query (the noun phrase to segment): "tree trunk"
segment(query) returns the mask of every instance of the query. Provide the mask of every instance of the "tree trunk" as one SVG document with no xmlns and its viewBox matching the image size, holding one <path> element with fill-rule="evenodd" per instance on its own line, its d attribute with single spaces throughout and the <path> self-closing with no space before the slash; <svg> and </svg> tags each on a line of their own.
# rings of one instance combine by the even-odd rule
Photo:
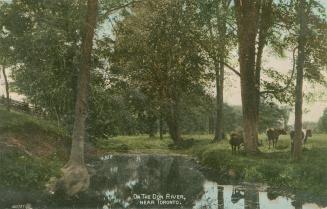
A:
<svg viewBox="0 0 327 209">
<path fill-rule="evenodd" d="M 71 151 L 69 160 L 67 164 L 62 169 L 63 175 L 59 182 L 62 185 L 60 185 L 67 195 L 72 196 L 80 192 L 87 190 L 89 185 L 89 175 L 86 167 L 84 163 L 84 152 L 85 130 L 85 123 L 87 116 L 87 105 L 89 86 L 90 81 L 91 59 L 91 55 L 93 43 L 94 34 L 96 26 L 97 6 L 97 0 L 88 0 L 87 7 L 87 12 L 85 28 L 85 34 L 82 41 L 81 51 L 82 49 L 81 63 L 78 81 L 78 89 L 75 106 L 75 117 L 73 131 Z"/>
<path fill-rule="evenodd" d="M 214 134 L 214 129 L 215 125 L 214 116 L 212 112 L 210 112 L 210 114 L 208 118 L 208 128 L 209 134 Z"/>
<path fill-rule="evenodd" d="M 255 77 L 255 51 L 256 29 L 256 12 L 255 1 L 245 0 L 243 1 L 235 0 L 237 19 L 238 31 L 239 53 L 240 70 L 241 78 L 241 93 L 242 101 L 243 119 L 244 139 L 245 151 L 248 153 L 258 153 L 257 144 L 258 139 L 257 126 L 257 106 L 255 98 L 257 91 Z"/>
<path fill-rule="evenodd" d="M 174 103 L 169 104 L 168 111 L 166 118 L 167 123 L 169 131 L 169 133 L 174 143 L 178 143 L 182 141 L 181 132 L 180 134 L 179 125 L 179 115 L 178 117 L 179 111 L 177 102 L 176 102 Z"/>
<path fill-rule="evenodd" d="M 150 113 L 150 115 L 148 117 L 148 130 L 149 138 L 154 138 L 157 131 L 157 126 L 156 121 L 157 123 L 157 118 L 154 114 Z"/>
<path fill-rule="evenodd" d="M 216 65 L 220 68 L 216 69 L 216 115 L 215 132 L 215 136 L 214 141 L 219 141 L 223 139 L 223 102 L 224 76 L 224 59 L 222 56 L 220 59 L 220 63 Z"/>
<path fill-rule="evenodd" d="M 267 34 L 272 25 L 272 19 L 271 21 L 272 11 L 272 6 L 273 0 L 269 0 L 267 1 L 258 1 L 257 4 L 257 11 L 260 12 L 260 18 L 256 18 L 258 19 L 257 23 L 259 24 L 258 39 L 258 44 L 256 56 L 256 68 L 255 72 L 256 84 L 257 92 L 255 97 L 257 108 L 256 106 L 257 120 L 259 120 L 260 100 L 261 75 L 262 65 L 262 58 L 264 50 L 265 45 L 266 47 L 267 41 Z"/>
<path fill-rule="evenodd" d="M 217 105 L 216 110 L 217 108 L 216 117 L 215 136 L 214 141 L 219 141 L 223 139 L 224 138 L 223 129 L 224 119 L 223 112 L 224 94 L 223 96 L 224 86 L 224 69 L 225 57 L 227 57 L 226 37 L 227 27 L 226 18 L 223 18 L 220 22 L 218 26 L 220 28 L 218 28 L 220 35 L 220 42 L 221 44 L 219 52 L 219 58 L 218 56 L 219 63 L 215 63 L 216 67 L 216 97 Z M 222 6 L 225 16 L 227 16 L 229 5 L 230 7 L 231 0 L 227 1 L 222 1 Z"/>
<path fill-rule="evenodd" d="M 6 106 L 8 111 L 10 111 L 11 106 L 9 89 L 9 85 L 6 73 L 5 67 L 3 64 L 2 68 L 2 72 L 4 77 L 5 84 L 6 98 Z"/>
<path fill-rule="evenodd" d="M 302 116 L 303 94 L 303 76 L 304 72 L 305 52 L 305 29 L 306 25 L 305 16 L 305 0 L 300 0 L 300 2 L 298 10 L 298 16 L 300 24 L 300 30 L 298 40 L 298 54 L 297 67 L 296 86 L 296 90 L 295 97 L 296 95 L 295 104 L 295 121 L 294 126 L 295 132 L 294 143 L 293 158 L 295 161 L 300 160 L 302 152 Z"/>
<path fill-rule="evenodd" d="M 163 140 L 163 118 L 161 109 L 160 108 L 160 112 L 159 125 L 159 132 L 160 140 Z"/>
</svg>

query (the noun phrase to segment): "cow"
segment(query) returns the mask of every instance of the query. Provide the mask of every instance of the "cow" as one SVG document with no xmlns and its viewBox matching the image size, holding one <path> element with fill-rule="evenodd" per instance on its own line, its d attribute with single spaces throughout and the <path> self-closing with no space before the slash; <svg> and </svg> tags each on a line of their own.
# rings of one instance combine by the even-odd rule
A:
<svg viewBox="0 0 327 209">
<path fill-rule="evenodd" d="M 230 137 L 229 143 L 230 143 L 232 149 L 232 153 L 237 152 L 235 151 L 239 151 L 241 143 L 242 145 L 244 141 L 243 140 L 243 136 L 242 132 L 231 132 Z"/>
<path fill-rule="evenodd" d="M 275 128 L 277 129 L 273 128 L 270 128 L 266 131 L 268 143 L 269 144 L 269 148 L 270 150 L 270 145 L 272 141 L 273 148 L 275 148 L 280 135 L 287 135 L 287 133 L 285 129 Z"/>
<path fill-rule="evenodd" d="M 305 135 L 304 140 L 303 138 L 303 142 L 305 145 L 309 137 L 312 137 L 312 133 L 311 129 L 307 129 Z"/>
<path fill-rule="evenodd" d="M 302 130 L 302 144 L 306 144 L 307 141 L 309 137 L 312 137 L 312 131 L 313 130 L 309 129 L 304 130 L 306 131 Z M 293 129 L 290 133 L 291 143 L 291 149 L 293 152 L 294 140 L 295 136 L 295 132 Z"/>
</svg>

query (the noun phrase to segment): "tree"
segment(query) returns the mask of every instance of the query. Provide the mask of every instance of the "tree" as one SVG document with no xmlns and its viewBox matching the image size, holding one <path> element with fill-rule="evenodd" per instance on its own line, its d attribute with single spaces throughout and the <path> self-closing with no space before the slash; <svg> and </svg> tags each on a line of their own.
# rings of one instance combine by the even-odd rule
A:
<svg viewBox="0 0 327 209">
<path fill-rule="evenodd" d="M 301 16 L 300 27 L 299 46 L 297 70 L 296 82 L 295 107 L 295 118 L 294 127 L 295 131 L 294 144 L 293 157 L 295 160 L 299 160 L 301 156 L 302 148 L 302 116 L 303 94 L 303 69 L 305 52 L 304 45 L 304 20 L 303 22 L 304 17 L 303 16 L 304 4 L 303 0 L 301 0 L 299 16 Z"/>
<path fill-rule="evenodd" d="M 84 153 L 85 129 L 85 123 L 87 116 L 87 112 L 88 94 L 90 82 L 91 61 L 91 55 L 93 43 L 93 39 L 96 26 L 97 8 L 97 0 L 88 0 L 87 6 L 87 10 L 85 26 L 85 32 L 81 47 L 81 53 L 82 57 L 78 81 L 78 91 L 76 100 L 74 125 L 73 132 L 71 151 L 70 157 L 68 163 L 62 169 L 63 175 L 60 180 L 60 184 L 62 184 L 65 191 L 69 196 L 75 195 L 76 194 L 87 189 L 89 185 L 89 175 L 84 163 Z"/>
<path fill-rule="evenodd" d="M 294 142 L 294 147 L 292 155 L 293 159 L 297 161 L 300 160 L 302 151 L 302 117 L 303 95 L 303 86 L 304 68 L 306 52 L 305 46 L 307 41 L 306 35 L 307 31 L 307 25 L 306 9 L 306 4 L 305 0 L 299 0 L 298 11 L 297 15 L 298 15 L 299 26 L 298 47 L 297 70 L 296 81 L 295 104 L 295 118 L 294 127 L 295 133 Z"/>
<path fill-rule="evenodd" d="M 76 88 L 78 68 L 77 68 L 80 57 L 79 49 L 80 45 L 82 29 L 81 27 L 82 17 L 85 11 L 82 2 L 65 1 L 61 0 L 48 2 L 44 1 L 36 1 L 17 0 L 9 3 L 5 3 L 0 10 L 5 11 L 0 14 L 1 26 L 6 29 L 8 46 L 11 50 L 11 53 L 7 53 L 6 59 L 11 59 L 11 63 L 16 66 L 12 70 L 12 87 L 18 93 L 26 96 L 28 102 L 33 105 L 43 109 L 49 119 L 55 119 L 59 123 L 72 124 L 73 119 L 74 101 L 76 97 Z"/>
<path fill-rule="evenodd" d="M 80 45 L 84 31 L 82 24 L 85 14 L 85 1 L 69 1 L 61 0 L 48 2 L 42 1 L 15 0 L 10 3 L 1 4 L 0 23 L 2 29 L 1 33 L 6 35 L 1 43 L 1 52 L 7 60 L 7 68 L 12 67 L 12 77 L 11 89 L 16 92 L 25 96 L 28 102 L 32 105 L 42 109 L 45 117 L 50 120 L 55 120 L 58 125 L 65 127 L 68 132 L 72 134 L 74 118 L 74 108 L 77 91 L 78 68 L 81 56 L 80 51 Z M 131 134 L 135 130 L 136 124 L 134 115 L 129 115 L 130 111 L 129 106 L 121 103 L 126 101 L 124 93 L 118 88 L 107 85 L 109 81 L 108 75 L 104 73 L 107 63 L 101 60 L 101 51 L 95 50 L 94 55 L 93 68 L 97 70 L 91 72 L 91 89 L 89 101 L 89 113 L 87 129 L 87 140 L 120 134 Z M 108 16 L 108 11 L 115 12 L 117 8 L 123 8 L 122 2 L 116 0 L 114 4 L 103 3 L 99 8 L 99 25 L 106 23 L 103 16 Z M 95 40 L 97 44 L 95 48 L 98 49 L 105 40 L 100 36 L 96 36 Z M 3 50 L 4 46 L 11 49 L 9 52 Z M 113 111 L 117 106 L 122 107 L 117 111 Z M 115 79 L 110 78 L 110 83 Z"/>
<path fill-rule="evenodd" d="M 241 94 L 242 102 L 243 118 L 244 140 L 245 149 L 247 153 L 258 153 L 257 143 L 258 139 L 257 130 L 258 123 L 257 118 L 257 104 L 255 99 L 253 99 L 257 93 L 257 89 L 255 77 L 255 55 L 256 51 L 255 48 L 257 25 L 256 20 L 257 18 L 256 1 L 246 0 L 242 1 L 234 0 L 236 13 L 237 23 L 237 27 L 239 50 L 239 57 L 241 80 Z"/>
<path fill-rule="evenodd" d="M 11 103 L 10 101 L 9 84 L 6 72 L 6 68 L 4 64 L 2 66 L 2 72 L 4 79 L 5 83 L 6 99 L 6 106 L 8 111 L 10 111 L 10 103 Z"/>
<path fill-rule="evenodd" d="M 10 96 L 9 83 L 7 75 L 6 68 L 11 65 L 11 59 L 10 59 L 12 51 L 10 48 L 10 38 L 8 35 L 8 31 L 6 31 L 6 29 L 2 27 L 0 30 L 0 65 L 2 65 L 2 73 L 4 80 L 5 84 L 6 100 L 6 106 L 8 111 L 10 111 Z M 0 26 L 4 24 L 2 22 L 0 19 Z M 2 6 L 4 6 L 0 4 L 0 8 Z"/>
<path fill-rule="evenodd" d="M 262 58 L 264 51 L 265 46 L 268 44 L 268 38 L 270 37 L 271 29 L 273 26 L 273 0 L 258 0 L 257 3 L 258 21 L 257 19 L 258 40 L 256 56 L 255 65 L 255 83 L 257 91 L 254 97 L 256 101 L 257 120 L 259 118 L 260 108 L 261 95 L 260 91 L 261 83 L 262 59 Z"/>
<path fill-rule="evenodd" d="M 326 108 L 323 113 L 323 114 L 320 118 L 318 123 L 318 127 L 319 131 L 324 132 L 322 133 L 326 133 L 327 131 L 327 108 Z"/>
<path fill-rule="evenodd" d="M 165 1 L 155 2 L 145 1 L 137 6 L 136 6 L 131 15 L 126 17 L 121 24 L 117 24 L 115 46 L 112 61 L 112 70 L 120 73 L 125 79 L 130 80 L 130 85 L 134 88 L 139 88 L 148 98 L 152 100 L 155 107 L 151 108 L 160 110 L 163 114 L 166 120 L 170 135 L 175 143 L 182 142 L 180 126 L 180 119 L 181 97 L 191 92 L 202 82 L 201 78 L 204 73 L 203 68 L 203 59 L 200 46 L 195 38 L 200 37 L 198 25 L 195 20 L 196 8 L 193 1 L 179 1 L 175 2 Z"/>
<path fill-rule="evenodd" d="M 231 32 L 232 28 L 228 27 L 227 24 L 234 24 L 227 20 L 233 19 L 231 13 L 230 4 L 231 6 L 231 0 L 209 0 L 207 1 L 199 1 L 200 16 L 203 26 L 203 37 L 202 44 L 204 49 L 208 55 L 208 57 L 212 60 L 212 64 L 214 69 L 214 73 L 216 88 L 216 118 L 214 130 L 215 130 L 215 135 L 213 141 L 216 142 L 221 140 L 223 135 L 223 127 L 224 121 L 223 112 L 223 103 L 224 81 L 225 77 L 224 74 L 225 63 L 228 57 L 230 48 L 233 38 L 226 38 L 229 37 L 234 33 Z"/>
</svg>

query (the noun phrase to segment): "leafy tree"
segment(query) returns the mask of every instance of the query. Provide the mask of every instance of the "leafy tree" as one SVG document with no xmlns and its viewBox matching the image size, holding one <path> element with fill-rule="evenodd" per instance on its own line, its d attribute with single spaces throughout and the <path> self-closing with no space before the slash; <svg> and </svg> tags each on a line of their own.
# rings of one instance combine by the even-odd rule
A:
<svg viewBox="0 0 327 209">
<path fill-rule="evenodd" d="M 126 17 L 124 21 L 115 28 L 116 34 L 115 46 L 112 61 L 112 70 L 122 73 L 125 78 L 130 80 L 131 86 L 138 88 L 153 101 L 154 109 L 158 109 L 164 114 L 169 130 L 169 132 L 174 142 L 178 142 L 182 140 L 180 126 L 180 114 L 181 96 L 186 95 L 199 85 L 203 72 L 203 60 L 201 54 L 201 49 L 196 39 L 199 35 L 199 30 L 194 19 L 196 11 L 193 1 L 179 1 L 175 2 L 165 1 L 156 2 L 144 1 L 144 4 L 136 6 L 131 15 Z"/>
<path fill-rule="evenodd" d="M 291 90 L 294 86 L 292 80 L 294 74 L 295 68 L 300 69 L 295 64 L 295 50 L 299 48 L 297 42 L 299 31 L 295 20 L 297 15 L 297 10 L 294 1 L 281 2 L 267 1 L 242 1 L 234 0 L 237 21 L 239 49 L 239 55 L 241 79 L 242 97 L 245 138 L 245 147 L 248 152 L 256 152 L 257 148 L 254 142 L 257 137 L 255 133 L 257 126 L 260 96 L 273 96 L 283 102 L 293 102 L 294 98 Z M 308 18 L 310 29 L 306 35 L 311 38 L 313 45 L 307 44 L 306 51 L 309 52 L 305 57 L 303 66 L 307 69 L 303 75 L 311 81 L 319 82 L 323 82 L 323 77 L 320 72 L 321 66 L 325 65 L 325 61 L 321 58 L 327 55 L 321 52 L 325 45 L 326 39 L 324 31 L 326 27 L 324 9 L 315 1 L 310 1 L 309 6 L 306 11 Z M 268 44 L 278 54 L 282 55 L 284 49 L 293 48 L 293 58 L 294 66 L 290 79 L 281 78 L 280 74 L 274 71 L 267 72 L 273 77 L 273 82 L 263 81 L 260 78 L 262 67 L 261 61 L 264 47 Z M 265 91 L 259 91 L 262 84 L 266 87 Z M 320 47 L 317 47 L 316 42 L 320 42 Z M 287 91 L 290 97 L 285 97 Z M 253 111 L 258 114 L 252 116 Z M 280 83 L 285 83 L 284 88 Z M 249 98 L 254 98 L 254 100 L 249 101 Z"/>
<path fill-rule="evenodd" d="M 205 1 L 199 1 L 198 5 L 200 21 L 203 25 L 203 37 L 202 44 L 204 49 L 208 55 L 209 59 L 212 63 L 214 69 L 216 88 L 216 107 L 215 136 L 213 141 L 218 141 L 222 139 L 223 134 L 223 123 L 224 125 L 223 116 L 223 101 L 224 81 L 225 77 L 224 74 L 224 70 L 229 53 L 231 47 L 233 42 L 233 28 L 227 25 L 234 25 L 234 19 L 232 15 L 231 4 L 231 0 L 207 0 Z"/>
<path fill-rule="evenodd" d="M 9 3 L 4 4 L 1 10 L 6 12 L 1 14 L 2 25 L 8 32 L 8 37 L 10 46 L 13 50 L 11 57 L 16 64 L 12 74 L 14 82 L 15 91 L 26 96 L 29 102 L 34 105 L 44 109 L 49 118 L 55 118 L 60 122 L 64 121 L 71 124 L 73 119 L 74 101 L 76 97 L 76 87 L 78 71 L 78 64 L 80 56 L 79 50 L 80 46 L 82 27 L 82 16 L 84 12 L 83 5 L 75 1 L 36 1 L 16 0 Z"/>
<path fill-rule="evenodd" d="M 296 5 L 297 13 L 297 20 L 299 26 L 297 40 L 298 50 L 296 83 L 295 100 L 295 124 L 294 122 L 295 136 L 294 149 L 292 154 L 293 160 L 298 160 L 301 158 L 302 148 L 302 114 L 303 92 L 303 80 L 306 78 L 311 81 L 323 82 L 324 78 L 319 70 L 326 65 L 326 53 L 321 53 L 320 49 L 324 49 L 327 42 L 326 34 L 325 30 L 327 25 L 326 19 L 322 19 L 319 15 L 316 14 L 316 8 L 321 9 L 321 6 L 314 1 L 298 0 Z M 320 46 L 315 45 L 317 42 L 323 45 Z M 316 23 L 311 22 L 313 19 Z"/>
<path fill-rule="evenodd" d="M 90 81 L 91 61 L 91 57 L 94 35 L 96 27 L 97 11 L 97 0 L 88 0 L 87 7 L 84 36 L 81 46 L 81 55 L 82 57 L 80 67 L 78 82 L 78 86 L 75 109 L 74 126 L 73 131 L 71 151 L 69 161 L 62 169 L 63 175 L 60 180 L 60 183 L 65 192 L 70 196 L 72 196 L 87 189 L 89 185 L 90 179 L 87 169 L 84 163 L 84 153 L 85 123 L 87 116 L 87 104 Z"/>
<path fill-rule="evenodd" d="M 1 6 L 0 21 L 2 30 L 1 34 L 6 34 L 4 42 L 11 51 L 0 50 L 5 58 L 15 65 L 13 69 L 13 90 L 26 96 L 29 103 L 43 110 L 48 119 L 57 120 L 58 124 L 64 124 L 70 132 L 73 130 L 74 110 L 75 99 L 77 95 L 78 68 L 81 56 L 80 50 L 83 31 L 83 24 L 85 13 L 85 1 L 36 1 L 16 0 L 9 3 L 5 3 Z M 97 44 L 93 56 L 92 68 L 98 68 L 97 72 L 93 69 L 91 79 L 91 94 L 89 99 L 90 109 L 87 128 L 87 137 L 92 139 L 106 135 L 114 135 L 131 132 L 135 127 L 133 115 L 129 115 L 129 107 L 122 108 L 117 111 L 112 110 L 120 107 L 125 97 L 117 95 L 121 92 L 107 86 L 109 78 L 103 71 L 107 63 L 101 60 L 99 45 L 104 41 L 101 36 L 96 36 L 95 40 Z M 103 24 L 109 12 L 115 12 L 124 2 L 115 1 L 110 7 L 104 1 L 99 7 L 99 24 Z M 107 108 L 103 109 L 107 104 L 111 109 Z M 1 47 L 6 46 L 1 43 Z M 116 121 L 122 122 L 115 124 Z M 105 120 L 97 120 L 101 118 Z M 126 125 L 126 129 L 122 126 Z"/>
</svg>

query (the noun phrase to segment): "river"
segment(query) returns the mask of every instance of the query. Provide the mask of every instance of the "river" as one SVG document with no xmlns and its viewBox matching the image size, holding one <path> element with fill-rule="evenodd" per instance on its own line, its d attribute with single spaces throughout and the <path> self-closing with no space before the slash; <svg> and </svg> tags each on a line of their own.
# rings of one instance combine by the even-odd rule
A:
<svg viewBox="0 0 327 209">
<path fill-rule="evenodd" d="M 183 156 L 145 155 L 107 155 L 89 165 L 95 171 L 91 179 L 91 184 L 89 190 L 85 193 L 71 199 L 63 199 L 59 194 L 55 196 L 31 191 L 18 191 L 12 190 L 0 191 L 1 204 L 6 208 L 47 209 L 89 208 L 96 209 L 141 208 L 157 209 L 162 208 L 217 209 L 315 209 L 327 207 L 327 205 L 308 200 L 305 195 L 296 195 L 284 192 L 264 186 L 250 183 L 240 183 L 236 185 L 226 185 L 221 182 L 217 182 L 211 178 L 213 172 L 208 173 L 193 159 Z"/>
</svg>

